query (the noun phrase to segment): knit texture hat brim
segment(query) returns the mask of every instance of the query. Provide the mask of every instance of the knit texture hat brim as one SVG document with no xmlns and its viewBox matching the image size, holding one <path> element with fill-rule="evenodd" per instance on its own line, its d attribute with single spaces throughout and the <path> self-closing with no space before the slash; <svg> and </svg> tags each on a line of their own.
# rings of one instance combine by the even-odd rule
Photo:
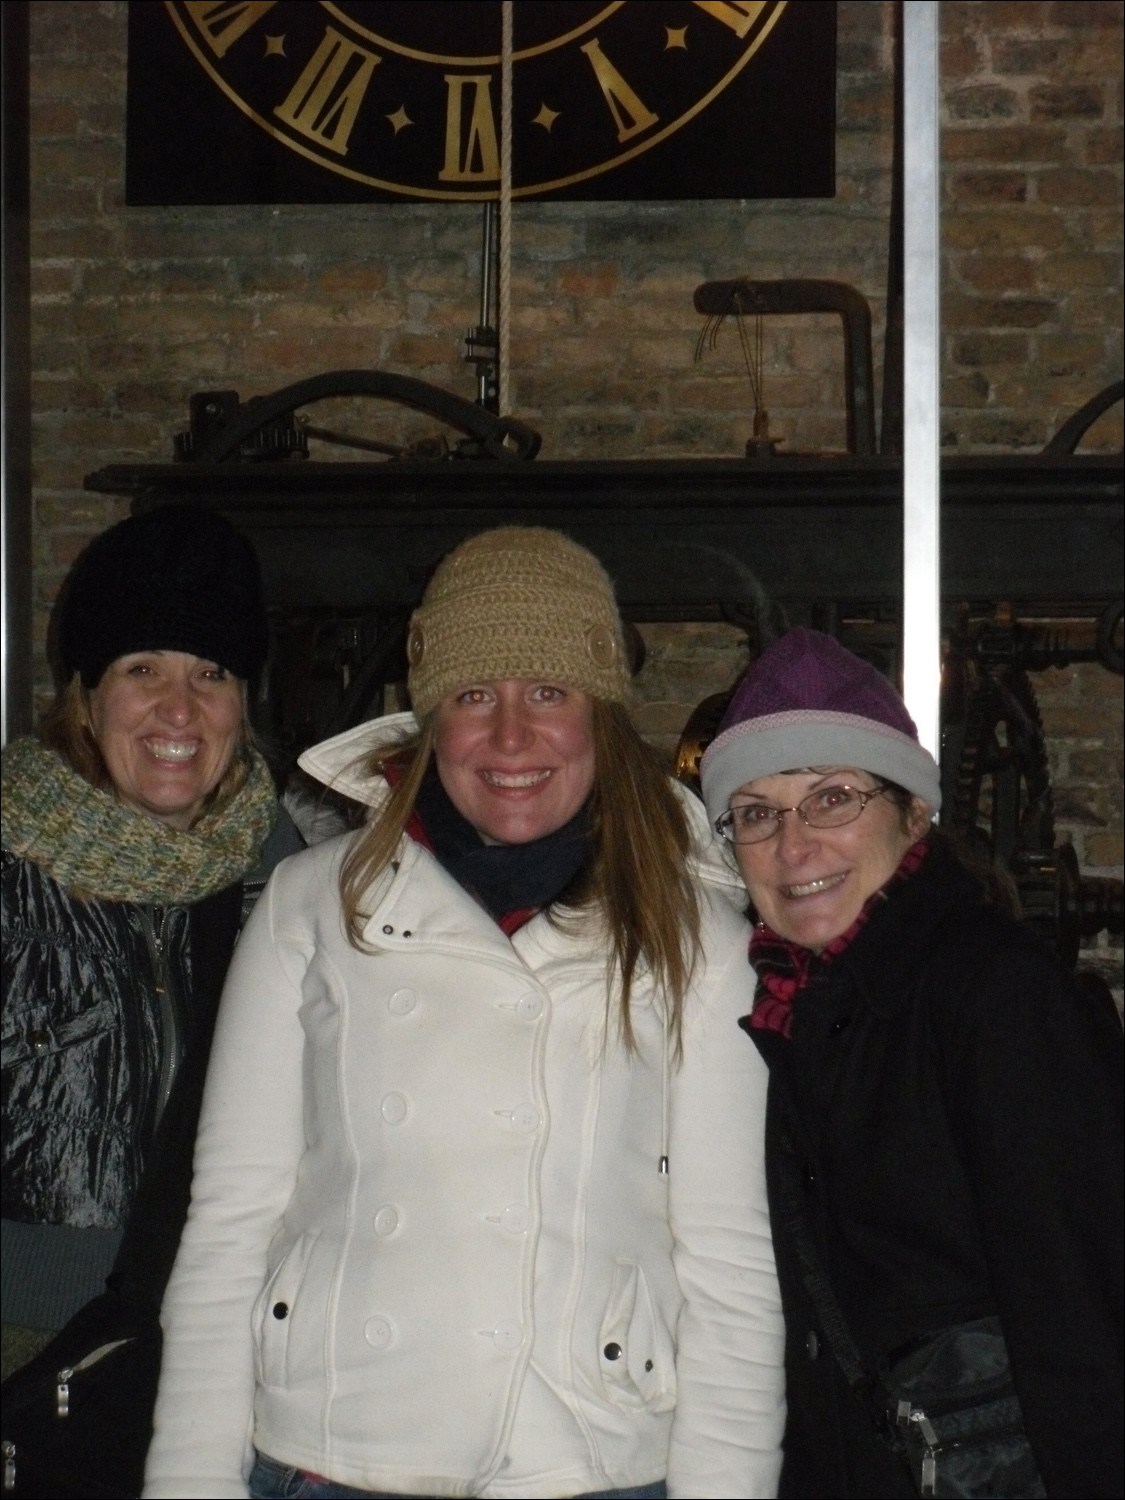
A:
<svg viewBox="0 0 1125 1500">
<path fill-rule="evenodd" d="M 201 504 L 171 504 L 131 516 L 99 535 L 85 550 L 71 571 L 58 603 L 58 651 L 67 680 L 77 671 L 86 687 L 93 690 L 112 661 L 135 652 L 163 650 L 183 652 L 215 662 L 241 679 L 253 679 L 262 670 L 270 644 L 259 565 L 250 543 L 223 516 Z"/>
<path fill-rule="evenodd" d="M 941 807 L 940 773 L 933 757 L 910 736 L 872 719 L 852 714 L 812 709 L 805 709 L 763 716 L 732 725 L 717 737 L 703 756 L 700 775 L 704 800 L 712 823 L 727 809 L 735 791 L 757 778 L 806 767 L 851 766 L 900 785 L 926 802 L 935 814 Z"/>
<path fill-rule="evenodd" d="M 470 684 L 511 679 L 533 679 L 573 687 L 609 703 L 628 701 L 631 676 L 611 581 L 594 555 L 561 533 L 537 527 L 504 527 L 482 533 L 461 544 L 441 564 L 413 616 L 408 637 L 409 688 L 415 713 L 423 720 L 446 695 Z"/>
</svg>

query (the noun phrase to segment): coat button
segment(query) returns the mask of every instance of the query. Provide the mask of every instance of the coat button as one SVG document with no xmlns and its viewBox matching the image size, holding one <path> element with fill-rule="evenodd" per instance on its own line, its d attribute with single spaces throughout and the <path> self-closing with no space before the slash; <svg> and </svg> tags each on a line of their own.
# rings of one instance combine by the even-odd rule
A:
<svg viewBox="0 0 1125 1500">
<path fill-rule="evenodd" d="M 289 1311 L 288 1304 L 282 1301 L 273 1304 L 272 1311 L 273 1317 L 278 1320 L 283 1320 L 287 1318 Z"/>
<path fill-rule="evenodd" d="M 807 1193 L 813 1193 L 816 1183 L 816 1174 L 813 1165 L 806 1161 L 801 1168 L 801 1181 L 803 1189 Z"/>
<path fill-rule="evenodd" d="M 381 1105 L 381 1113 L 385 1121 L 390 1124 L 400 1123 L 406 1116 L 408 1109 L 407 1099 L 400 1093 L 392 1092 L 385 1097 Z"/>
<path fill-rule="evenodd" d="M 819 1357 L 820 1345 L 818 1336 L 815 1331 L 811 1330 L 807 1333 L 806 1342 L 806 1350 L 809 1360 L 814 1362 Z"/>
<path fill-rule="evenodd" d="M 418 1002 L 417 994 L 411 989 L 405 988 L 394 991 L 389 998 L 387 1004 L 389 1012 L 396 1017 L 403 1017 L 413 1012 L 417 1006 Z"/>
<path fill-rule="evenodd" d="M 377 1235 L 384 1237 L 391 1235 L 399 1225 L 399 1215 L 395 1208 L 389 1205 L 384 1205 L 375 1214 L 373 1220 L 374 1228 Z"/>
<path fill-rule="evenodd" d="M 603 1353 L 605 1359 L 612 1362 L 619 1360 L 622 1356 L 623 1352 L 622 1346 L 618 1343 L 614 1341 L 608 1343 L 604 1346 Z"/>
<path fill-rule="evenodd" d="M 41 1028 L 35 1028 L 30 1032 L 29 1039 L 33 1051 L 39 1056 L 47 1052 L 49 1045 L 49 1037 L 46 1031 Z"/>
<path fill-rule="evenodd" d="M 505 1320 L 496 1325 L 492 1335 L 495 1346 L 503 1352 L 513 1352 L 521 1347 L 524 1339 L 524 1332 L 521 1325 L 517 1321 L 511 1320 Z"/>
<path fill-rule="evenodd" d="M 500 1215 L 500 1222 L 504 1230 L 514 1235 L 524 1234 L 530 1226 L 531 1218 L 530 1211 L 525 1205 L 513 1204 L 505 1208 Z"/>
<path fill-rule="evenodd" d="M 514 1129 L 520 1133 L 532 1133 L 537 1129 L 540 1123 L 540 1115 L 537 1109 L 531 1104 L 523 1104 L 512 1111 L 511 1121 Z"/>
<path fill-rule="evenodd" d="M 542 1015 L 544 1007 L 542 998 L 538 994 L 528 993 L 521 998 L 516 1007 L 518 1016 L 525 1021 L 532 1022 L 537 1020 Z"/>
<path fill-rule="evenodd" d="M 365 1339 L 371 1347 L 378 1350 L 385 1349 L 390 1344 L 392 1337 L 392 1330 L 390 1322 L 383 1316 L 375 1316 L 370 1318 L 365 1322 L 363 1331 Z"/>
<path fill-rule="evenodd" d="M 394 931 L 393 925 L 385 924 L 382 928 L 383 935 L 392 935 Z"/>
</svg>

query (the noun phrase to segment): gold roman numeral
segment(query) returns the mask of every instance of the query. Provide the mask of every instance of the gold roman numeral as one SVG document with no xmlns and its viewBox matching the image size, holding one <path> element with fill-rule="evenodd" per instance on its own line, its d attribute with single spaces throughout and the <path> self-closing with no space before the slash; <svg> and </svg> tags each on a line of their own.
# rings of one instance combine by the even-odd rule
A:
<svg viewBox="0 0 1125 1500">
<path fill-rule="evenodd" d="M 580 49 L 589 59 L 616 126 L 619 143 L 623 142 L 644 131 L 657 122 L 659 117 L 647 108 L 629 84 L 602 51 L 599 41 L 595 38 Z"/>
<path fill-rule="evenodd" d="M 275 4 L 277 0 L 186 0 L 185 9 L 215 55 L 222 58 L 234 43 L 261 19 Z"/>
<path fill-rule="evenodd" d="M 374 68 L 382 60 L 378 55 L 355 44 L 328 26 L 322 41 L 284 101 L 273 110 L 275 115 L 308 138 L 342 155 L 347 153 L 348 141 Z"/>
<path fill-rule="evenodd" d="M 497 181 L 500 175 L 499 149 L 490 91 L 491 75 L 444 75 L 447 86 L 447 103 L 444 165 L 438 175 L 440 181 L 467 182 Z M 466 140 L 464 129 L 464 90 L 469 85 L 473 86 L 473 99 Z"/>
<path fill-rule="evenodd" d="M 744 38 L 765 6 L 766 0 L 723 0 L 693 0 L 697 7 L 729 27 L 740 39 Z"/>
</svg>

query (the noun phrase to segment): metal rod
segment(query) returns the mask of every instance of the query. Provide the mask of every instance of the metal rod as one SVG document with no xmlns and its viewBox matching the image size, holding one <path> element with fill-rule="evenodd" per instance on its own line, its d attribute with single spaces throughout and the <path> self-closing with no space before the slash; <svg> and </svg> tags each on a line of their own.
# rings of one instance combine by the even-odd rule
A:
<svg viewBox="0 0 1125 1500">
<path fill-rule="evenodd" d="M 501 9 L 502 32 L 501 43 L 501 173 L 499 203 L 499 222 L 500 230 L 498 283 L 498 413 L 504 417 L 510 414 L 511 340 L 512 199 L 513 95 L 514 0 L 502 0 Z"/>
<path fill-rule="evenodd" d="M 495 201 L 487 201 L 483 206 L 480 299 L 479 324 L 484 327 L 494 326 L 496 260 L 496 233 L 497 205 Z"/>
<path fill-rule="evenodd" d="M 0 59 L 2 63 L 2 122 L 0 126 L 0 263 L 2 314 L 0 358 L 0 564 L 3 582 L 3 607 L 0 613 L 0 744 L 32 728 L 31 575 L 32 562 L 30 457 L 29 240 L 29 7 L 25 0 L 10 0 L 0 7 Z"/>
<path fill-rule="evenodd" d="M 903 346 L 903 127 L 902 0 L 894 0 L 891 13 L 893 28 L 893 105 L 890 221 L 889 225 L 881 421 L 879 453 L 891 455 L 902 455 Z"/>
<path fill-rule="evenodd" d="M 903 19 L 904 313 L 903 366 L 903 688 L 906 704 L 918 728 L 921 743 L 938 758 L 940 747 L 940 406 L 939 159 L 939 0 L 904 0 Z"/>
</svg>

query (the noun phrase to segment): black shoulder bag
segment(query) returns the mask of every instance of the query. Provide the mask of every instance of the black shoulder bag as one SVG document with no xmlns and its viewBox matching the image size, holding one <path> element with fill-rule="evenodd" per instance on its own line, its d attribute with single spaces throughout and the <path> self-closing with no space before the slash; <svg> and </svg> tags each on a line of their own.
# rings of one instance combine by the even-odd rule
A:
<svg viewBox="0 0 1125 1500">
<path fill-rule="evenodd" d="M 993 1497 L 1002 1500 L 1039 1500 L 1047 1494 L 1025 1432 L 1000 1321 L 993 1316 L 953 1325 L 922 1338 L 881 1371 L 870 1370 L 864 1360 L 820 1262 L 790 1175 L 782 1171 L 782 1218 L 799 1260 L 802 1280 L 837 1363 L 885 1444 L 904 1458 L 920 1497 Z"/>
</svg>

